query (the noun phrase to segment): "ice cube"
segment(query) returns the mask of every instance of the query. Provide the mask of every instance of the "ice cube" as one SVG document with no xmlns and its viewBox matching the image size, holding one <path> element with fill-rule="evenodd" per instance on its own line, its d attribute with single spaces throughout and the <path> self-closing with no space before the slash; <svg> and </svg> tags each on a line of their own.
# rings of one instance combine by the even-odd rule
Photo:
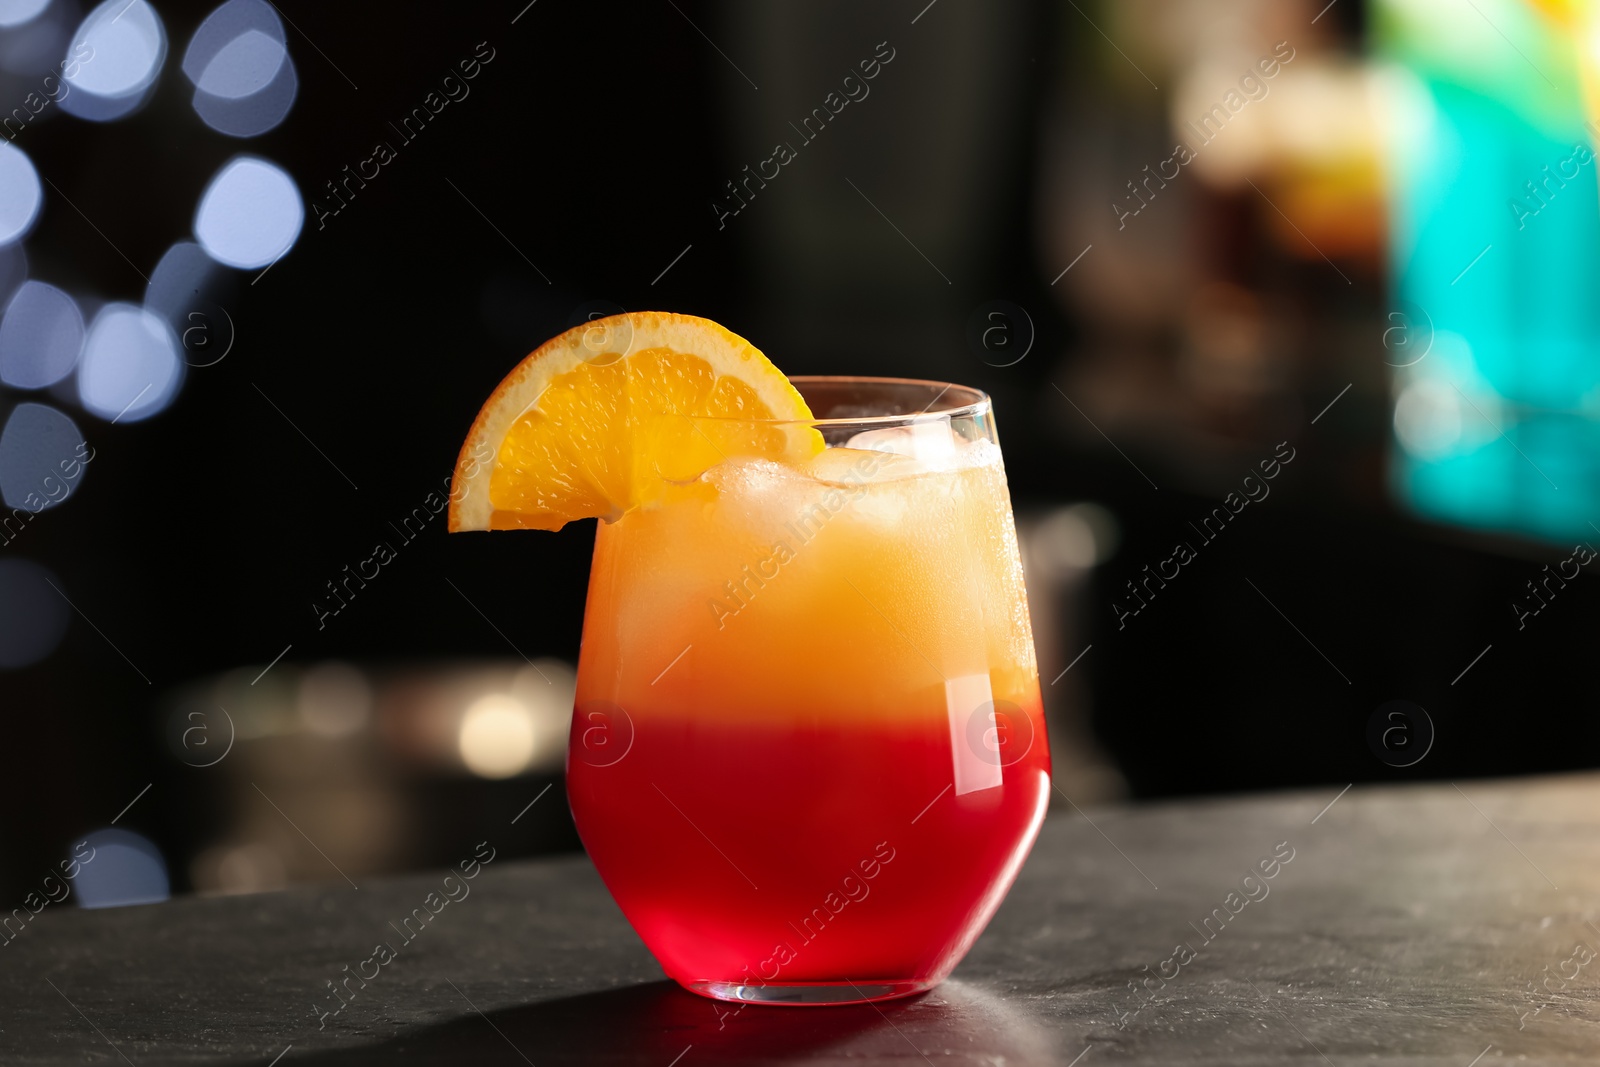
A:
<svg viewBox="0 0 1600 1067">
<path fill-rule="evenodd" d="M 898 426 L 864 431 L 851 436 L 846 447 L 892 453 L 916 460 L 928 469 L 944 469 L 956 456 L 956 442 L 949 419 L 935 417 Z"/>
<path fill-rule="evenodd" d="M 894 458 L 879 464 L 875 481 L 934 472 L 950 472 L 993 465 L 999 461 L 998 448 L 987 439 L 968 440 L 955 433 L 948 419 L 934 417 L 905 425 L 864 431 L 853 436 L 844 450 L 828 449 L 818 460 L 835 451 L 865 450 L 888 454 Z"/>
<path fill-rule="evenodd" d="M 883 479 L 888 460 L 894 457 L 877 450 L 866 450 L 845 446 L 833 446 L 812 457 L 807 468 L 809 475 L 818 482 L 834 486 L 854 486 Z"/>
<path fill-rule="evenodd" d="M 704 480 L 716 487 L 722 493 L 744 499 L 757 500 L 787 491 L 802 491 L 808 482 L 803 473 L 781 463 L 767 459 L 739 457 L 717 464 L 703 475 Z"/>
</svg>

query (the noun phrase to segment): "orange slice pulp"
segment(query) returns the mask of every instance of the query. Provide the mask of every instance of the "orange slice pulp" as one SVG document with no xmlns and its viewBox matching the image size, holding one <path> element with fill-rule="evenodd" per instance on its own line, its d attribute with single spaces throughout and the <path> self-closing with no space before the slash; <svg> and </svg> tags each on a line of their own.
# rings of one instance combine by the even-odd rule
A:
<svg viewBox="0 0 1600 1067">
<path fill-rule="evenodd" d="M 461 450 L 454 473 L 449 513 L 450 531 L 521 528 L 556 530 L 574 519 L 597 517 L 613 522 L 631 509 L 659 501 L 676 485 L 690 484 L 715 464 L 734 457 L 761 457 L 800 464 L 824 448 L 806 403 L 782 373 L 755 346 L 708 319 L 663 312 L 635 312 L 589 321 L 544 343 L 513 369 L 483 405 Z"/>
</svg>

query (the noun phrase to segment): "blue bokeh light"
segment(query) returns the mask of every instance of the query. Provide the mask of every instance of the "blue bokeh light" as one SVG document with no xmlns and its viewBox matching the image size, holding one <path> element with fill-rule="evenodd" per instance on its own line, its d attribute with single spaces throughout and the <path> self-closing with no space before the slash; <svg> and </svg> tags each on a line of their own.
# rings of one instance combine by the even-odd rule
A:
<svg viewBox="0 0 1600 1067">
<path fill-rule="evenodd" d="M 195 86 L 193 105 L 201 120 L 216 131 L 239 138 L 263 134 L 283 121 L 298 94 L 298 77 L 289 54 L 282 23 L 272 6 L 262 0 L 229 0 L 211 13 L 197 30 L 186 51 L 181 69 Z"/>
<path fill-rule="evenodd" d="M 181 383 L 183 366 L 171 328 L 162 317 L 143 308 L 125 303 L 112 303 L 99 310 L 88 330 L 77 378 L 79 397 L 84 407 L 92 413 L 115 422 L 133 422 L 153 415 L 167 407 Z"/>
<path fill-rule="evenodd" d="M 42 389 L 54 384 L 69 375 L 78 362 L 85 336 L 85 324 L 76 302 L 60 289 L 38 280 L 28 280 L 21 285 L 7 304 L 0 322 L 0 381 L 19 389 Z"/>
<path fill-rule="evenodd" d="M 146 0 L 106 0 L 87 15 L 71 39 L 65 61 L 71 64 L 63 76 L 72 90 L 61 97 L 60 106 L 71 114 L 93 121 L 112 121 L 130 114 L 146 101 L 158 77 L 167 53 L 166 32 L 159 16 Z"/>
<path fill-rule="evenodd" d="M 20 239 L 26 234 L 37 218 L 43 201 L 42 186 L 36 170 L 27 155 L 10 142 L 0 144 L 0 245 L 7 245 Z"/>
<path fill-rule="evenodd" d="M 88 909 L 154 903 L 170 898 L 170 884 L 164 858 L 153 842 L 139 834 L 118 828 L 107 828 L 90 833 L 85 839 L 94 850 L 90 861 L 82 864 L 75 882 L 79 906 Z"/>
<path fill-rule="evenodd" d="M 86 469 L 86 442 L 71 418 L 48 405 L 26 402 L 13 409 L 0 433 L 0 497 L 9 508 L 38 512 L 65 501 L 77 487 Z"/>
<path fill-rule="evenodd" d="M 242 155 L 225 165 L 206 189 L 195 216 L 194 229 L 200 245 L 218 262 L 241 270 L 267 266 L 287 252 L 299 235 L 304 221 L 304 204 L 294 183 L 286 172 L 266 160 Z"/>
</svg>

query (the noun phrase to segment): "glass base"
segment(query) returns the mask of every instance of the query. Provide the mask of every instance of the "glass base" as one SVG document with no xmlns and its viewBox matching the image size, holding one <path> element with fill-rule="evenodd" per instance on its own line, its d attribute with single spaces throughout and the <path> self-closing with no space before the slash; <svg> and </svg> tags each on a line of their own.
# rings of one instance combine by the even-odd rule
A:
<svg viewBox="0 0 1600 1067">
<path fill-rule="evenodd" d="M 746 984 L 734 982 L 703 981 L 685 984 L 686 989 L 713 999 L 742 1003 L 781 1006 L 818 1006 L 855 1004 L 906 997 L 923 992 L 938 984 L 937 980 L 863 980 L 858 982 L 809 982 Z"/>
</svg>

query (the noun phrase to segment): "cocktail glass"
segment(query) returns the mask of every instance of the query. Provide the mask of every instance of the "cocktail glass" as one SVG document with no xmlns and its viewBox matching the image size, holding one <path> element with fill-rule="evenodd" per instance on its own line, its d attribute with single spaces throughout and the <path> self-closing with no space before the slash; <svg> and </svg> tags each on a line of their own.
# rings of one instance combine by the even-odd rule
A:
<svg viewBox="0 0 1600 1067">
<path fill-rule="evenodd" d="M 900 379 L 803 377 L 792 379 L 817 418 L 809 424 L 771 422 L 730 434 L 726 420 L 703 420 L 707 440 L 753 439 L 766 431 L 808 434 L 829 446 L 805 465 L 732 457 L 597 531 L 568 761 L 569 798 L 581 839 L 621 909 L 669 976 L 692 991 L 719 999 L 767 1004 L 836 1004 L 911 995 L 943 981 L 971 946 L 1007 892 L 1038 832 L 1049 798 L 1049 757 L 1018 546 L 989 397 L 965 386 Z"/>
</svg>

